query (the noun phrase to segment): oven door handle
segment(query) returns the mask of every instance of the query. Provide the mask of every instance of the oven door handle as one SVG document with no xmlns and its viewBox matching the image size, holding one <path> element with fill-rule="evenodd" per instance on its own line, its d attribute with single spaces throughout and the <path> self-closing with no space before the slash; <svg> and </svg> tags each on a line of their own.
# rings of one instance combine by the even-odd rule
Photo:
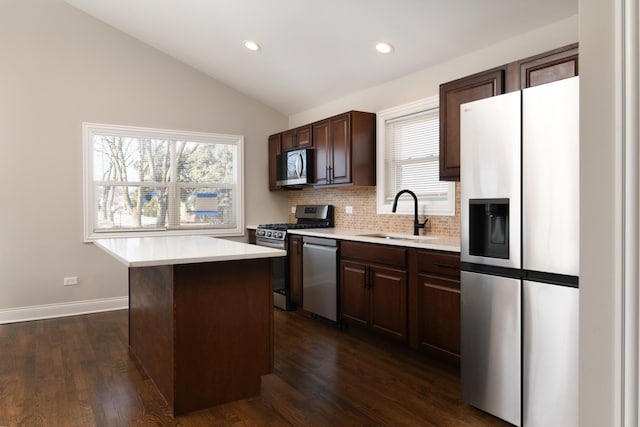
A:
<svg viewBox="0 0 640 427">
<path fill-rule="evenodd" d="M 280 249 L 285 250 L 285 242 L 283 241 L 270 241 L 265 239 L 257 238 L 256 239 L 256 245 L 261 246 L 277 249 Z"/>
</svg>

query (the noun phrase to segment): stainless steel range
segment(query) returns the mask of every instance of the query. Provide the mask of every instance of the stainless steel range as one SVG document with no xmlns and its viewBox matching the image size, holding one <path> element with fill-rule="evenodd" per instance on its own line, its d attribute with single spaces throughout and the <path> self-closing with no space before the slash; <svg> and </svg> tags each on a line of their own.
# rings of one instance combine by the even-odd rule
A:
<svg viewBox="0 0 640 427">
<path fill-rule="evenodd" d="M 287 230 L 298 229 L 323 228 L 334 227 L 333 205 L 297 205 L 295 216 L 297 223 L 268 224 L 259 225 L 256 230 L 256 244 L 259 245 L 286 250 L 288 249 Z M 273 272 L 274 306 L 286 310 L 293 308 L 289 302 L 289 269 L 287 257 L 274 259 Z"/>
</svg>

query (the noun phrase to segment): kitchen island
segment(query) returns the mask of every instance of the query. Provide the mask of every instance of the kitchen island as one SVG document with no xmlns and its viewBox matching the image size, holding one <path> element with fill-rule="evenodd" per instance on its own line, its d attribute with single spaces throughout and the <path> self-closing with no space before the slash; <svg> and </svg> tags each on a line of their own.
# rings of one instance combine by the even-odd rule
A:
<svg viewBox="0 0 640 427">
<path fill-rule="evenodd" d="M 129 346 L 132 353 L 168 403 L 172 413 L 176 415 L 259 394 L 261 377 L 271 372 L 273 364 L 273 298 L 271 278 L 272 258 L 286 255 L 285 251 L 203 236 L 178 236 L 174 237 L 151 237 L 95 240 L 96 245 L 129 267 Z"/>
</svg>

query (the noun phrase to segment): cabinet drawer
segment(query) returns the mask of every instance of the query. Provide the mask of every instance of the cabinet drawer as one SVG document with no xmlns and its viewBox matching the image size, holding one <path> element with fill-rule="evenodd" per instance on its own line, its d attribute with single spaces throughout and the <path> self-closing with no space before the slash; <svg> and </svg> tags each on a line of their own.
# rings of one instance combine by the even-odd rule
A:
<svg viewBox="0 0 640 427">
<path fill-rule="evenodd" d="M 417 254 L 417 267 L 419 273 L 428 273 L 449 276 L 459 280 L 460 276 L 460 255 L 451 253 L 430 251 L 419 251 Z"/>
<path fill-rule="evenodd" d="M 405 268 L 407 264 L 406 257 L 407 250 L 403 248 L 372 244 L 345 241 L 341 243 L 340 249 L 342 258 L 347 258 L 369 262 L 376 263 Z"/>
</svg>

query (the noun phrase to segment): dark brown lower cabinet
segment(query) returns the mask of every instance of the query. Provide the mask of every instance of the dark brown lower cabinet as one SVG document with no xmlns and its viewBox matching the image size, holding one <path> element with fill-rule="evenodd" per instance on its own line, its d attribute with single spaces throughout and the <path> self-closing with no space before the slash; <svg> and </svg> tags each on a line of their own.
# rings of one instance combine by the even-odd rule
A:
<svg viewBox="0 0 640 427">
<path fill-rule="evenodd" d="M 372 245 L 350 242 L 342 242 L 341 248 L 342 254 L 340 266 L 340 292 L 341 320 L 347 323 L 362 326 L 399 341 L 406 342 L 408 337 L 407 298 L 407 287 L 406 252 L 404 248 L 387 247 L 380 245 Z M 401 261 L 398 266 L 386 265 L 375 262 L 382 259 L 388 262 Z M 361 259 L 351 259 L 355 256 Z"/>
<path fill-rule="evenodd" d="M 437 277 L 425 274 L 418 274 L 419 297 L 418 301 L 421 307 L 418 326 L 419 330 L 419 346 L 425 351 L 438 354 L 452 360 L 459 359 L 460 349 L 460 282 L 454 280 Z"/>
<path fill-rule="evenodd" d="M 294 235 L 289 234 L 288 237 L 288 251 L 289 273 L 289 290 L 290 294 L 289 297 L 290 301 L 300 307 L 302 307 L 303 303 L 302 280 L 302 249 L 303 241 L 302 236 Z"/>
<path fill-rule="evenodd" d="M 451 362 L 459 363 L 460 349 L 460 254 L 435 251 L 419 250 L 411 253 L 411 264 L 416 273 L 413 280 L 411 313 L 413 317 L 410 344 L 414 347 Z"/>
</svg>

